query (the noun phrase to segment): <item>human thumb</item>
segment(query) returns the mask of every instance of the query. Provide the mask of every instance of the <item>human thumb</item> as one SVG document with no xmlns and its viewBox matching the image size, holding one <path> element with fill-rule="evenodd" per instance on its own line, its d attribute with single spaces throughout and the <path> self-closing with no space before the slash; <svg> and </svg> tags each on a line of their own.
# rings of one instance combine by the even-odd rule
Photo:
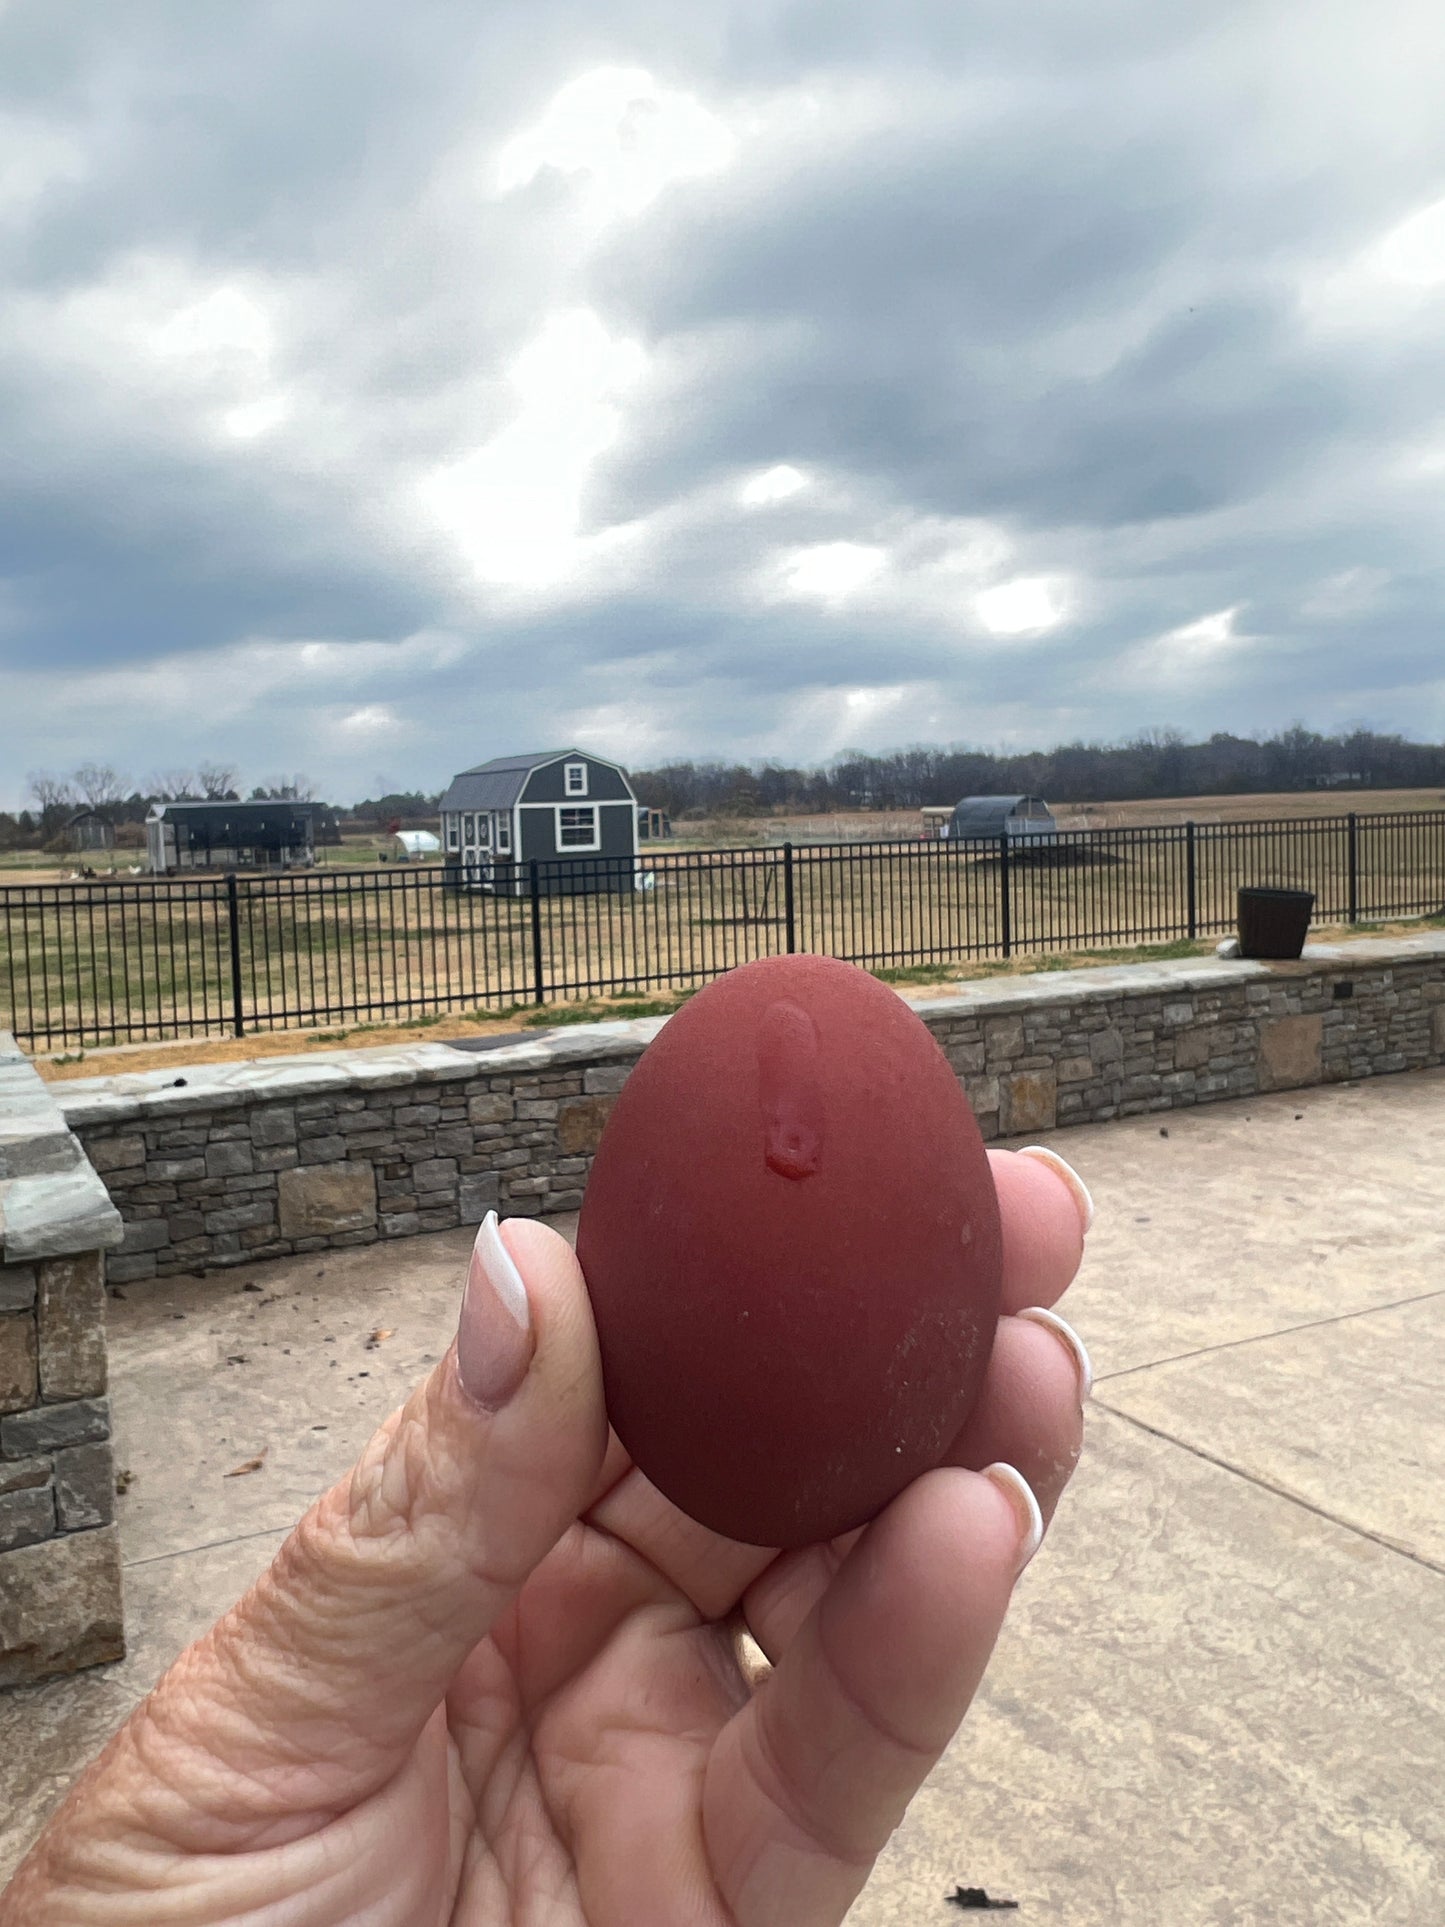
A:
<svg viewBox="0 0 1445 1927">
<path fill-rule="evenodd" d="M 165 1725 L 204 1725 L 204 1747 L 213 1756 L 238 1746 L 261 1809 L 246 1816 L 263 1835 L 287 1820 L 271 1803 L 279 1786 L 319 1779 L 331 1811 L 355 1804 L 394 1774 L 462 1665 L 584 1506 L 605 1452 L 607 1431 L 596 1338 L 582 1274 L 567 1242 L 543 1225 L 489 1215 L 477 1233 L 455 1342 L 431 1374 L 375 1435 L 356 1464 L 303 1518 L 260 1581 L 163 1680 L 147 1710 Z M 293 1771 L 302 1762 L 318 1764 L 316 1775 Z"/>
</svg>

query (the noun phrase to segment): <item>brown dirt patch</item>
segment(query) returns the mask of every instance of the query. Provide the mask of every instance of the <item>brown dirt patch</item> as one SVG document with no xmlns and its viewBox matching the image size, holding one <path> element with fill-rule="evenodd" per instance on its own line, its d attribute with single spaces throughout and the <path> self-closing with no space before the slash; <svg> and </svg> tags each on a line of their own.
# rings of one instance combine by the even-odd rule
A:
<svg viewBox="0 0 1445 1927">
<path fill-rule="evenodd" d="M 362 1026 L 346 1029 L 273 1031 L 236 1038 L 191 1039 L 35 1057 L 35 1068 L 46 1081 L 61 1081 L 205 1063 L 237 1062 L 344 1048 L 369 1048 L 519 1032 L 522 1020 L 516 1016 L 484 1021 L 461 1015 L 412 1024 Z"/>
</svg>

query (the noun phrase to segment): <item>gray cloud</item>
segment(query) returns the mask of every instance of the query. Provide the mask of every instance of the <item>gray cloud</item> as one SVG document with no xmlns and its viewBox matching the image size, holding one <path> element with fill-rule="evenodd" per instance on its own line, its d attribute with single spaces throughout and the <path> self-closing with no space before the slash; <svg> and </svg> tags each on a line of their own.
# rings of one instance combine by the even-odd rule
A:
<svg viewBox="0 0 1445 1927">
<path fill-rule="evenodd" d="M 0 388 L 0 802 L 19 800 L 25 766 L 99 755 L 135 768 L 218 753 L 252 770 L 300 763 L 343 794 L 389 779 L 432 786 L 462 762 L 573 730 L 622 756 L 784 754 L 802 761 L 924 734 L 1002 740 L 1356 719 L 1440 735 L 1438 508 L 1445 249 L 1405 275 L 1380 272 L 1381 238 L 1445 193 L 1445 135 L 1434 94 L 1445 25 L 1401 4 L 1371 18 L 1319 15 L 1306 45 L 1286 0 L 1226 5 L 909 0 L 889 8 L 736 0 L 684 10 L 647 0 L 502 9 L 267 0 L 219 12 L 169 0 L 101 10 L 62 0 L 0 6 Z M 725 129 L 732 162 L 678 176 L 649 202 L 605 219 L 563 156 L 502 191 L 497 156 L 579 74 L 642 67 L 659 89 L 622 129 L 618 166 L 669 110 L 699 143 Z M 554 322 L 594 316 L 542 376 L 517 373 Z M 745 503 L 743 482 L 781 463 L 799 470 L 796 493 Z M 526 566 L 528 489 L 540 490 L 541 559 Z"/>
</svg>

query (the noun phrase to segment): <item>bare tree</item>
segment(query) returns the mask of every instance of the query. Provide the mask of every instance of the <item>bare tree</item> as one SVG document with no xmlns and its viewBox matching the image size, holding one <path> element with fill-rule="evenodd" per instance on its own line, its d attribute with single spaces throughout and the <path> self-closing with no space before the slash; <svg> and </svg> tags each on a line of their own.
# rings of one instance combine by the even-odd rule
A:
<svg viewBox="0 0 1445 1927">
<path fill-rule="evenodd" d="M 315 786 L 311 779 L 302 772 L 297 772 L 290 776 L 279 776 L 255 787 L 252 792 L 252 800 L 270 800 L 307 802 L 315 800 Z"/>
<path fill-rule="evenodd" d="M 42 828 L 48 833 L 53 831 L 61 818 L 73 810 L 77 801 L 75 791 L 70 780 L 44 771 L 31 771 L 28 775 L 29 790 L 38 802 Z"/>
<path fill-rule="evenodd" d="M 148 794 L 157 801 L 174 801 L 199 800 L 201 793 L 199 778 L 194 771 L 183 769 L 155 771 L 149 778 L 146 786 Z"/>
<path fill-rule="evenodd" d="M 73 772 L 70 782 L 73 789 L 86 806 L 96 811 L 112 808 L 124 800 L 130 778 L 119 773 L 111 766 L 88 762 L 80 766 Z"/>
<path fill-rule="evenodd" d="M 198 768 L 196 774 L 206 800 L 227 800 L 235 794 L 238 772 L 234 767 L 215 763 L 202 763 Z"/>
</svg>

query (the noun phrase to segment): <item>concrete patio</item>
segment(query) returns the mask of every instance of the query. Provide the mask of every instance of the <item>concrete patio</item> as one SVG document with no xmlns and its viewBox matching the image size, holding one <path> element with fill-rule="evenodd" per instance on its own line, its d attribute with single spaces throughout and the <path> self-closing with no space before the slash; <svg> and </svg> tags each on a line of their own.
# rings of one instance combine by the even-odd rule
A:
<svg viewBox="0 0 1445 1927">
<path fill-rule="evenodd" d="M 1100 1213 L 1069 1312 L 1092 1349 L 1098 1378 L 1084 1463 L 1040 1559 L 1027 1574 L 979 1706 L 913 1809 L 851 1917 L 858 1927 L 917 1927 L 960 1917 L 946 1899 L 961 1884 L 1017 1900 L 1019 1922 L 1150 1927 L 1351 1927 L 1363 1921 L 1436 1927 L 1445 1915 L 1445 1506 L 1445 1280 L 1442 1275 L 1445 1073 L 1434 1071 L 1288 1093 L 1053 1134 L 1094 1190 Z M 302 1510 L 450 1340 L 468 1235 L 453 1233 L 129 1288 L 110 1308 L 111 1364 L 130 1654 L 120 1665 L 0 1697 L 0 1878 L 4 1878 L 74 1773 L 186 1642 L 243 1589 Z M 223 1476 L 259 1456 L 259 1472 Z"/>
</svg>

